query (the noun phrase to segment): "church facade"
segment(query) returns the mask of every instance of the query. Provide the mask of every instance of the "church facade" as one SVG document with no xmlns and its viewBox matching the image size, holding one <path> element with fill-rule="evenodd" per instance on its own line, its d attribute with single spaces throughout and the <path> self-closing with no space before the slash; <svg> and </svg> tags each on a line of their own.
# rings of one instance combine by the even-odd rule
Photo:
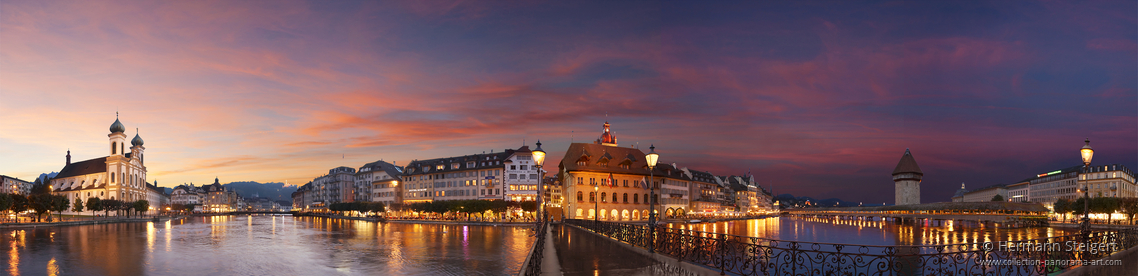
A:
<svg viewBox="0 0 1138 276">
<path fill-rule="evenodd" d="M 145 149 L 143 140 L 137 133 L 130 142 L 131 147 L 126 147 L 126 142 L 125 126 L 117 119 L 110 127 L 110 133 L 108 137 L 109 155 L 92 159 L 72 163 L 69 150 L 67 154 L 65 166 L 54 179 L 50 182 L 53 193 L 66 196 L 71 203 L 78 197 L 85 202 L 90 198 L 110 199 L 128 201 L 148 200 L 153 209 L 160 207 L 165 196 L 161 189 L 147 183 L 147 169 L 145 165 Z"/>
</svg>

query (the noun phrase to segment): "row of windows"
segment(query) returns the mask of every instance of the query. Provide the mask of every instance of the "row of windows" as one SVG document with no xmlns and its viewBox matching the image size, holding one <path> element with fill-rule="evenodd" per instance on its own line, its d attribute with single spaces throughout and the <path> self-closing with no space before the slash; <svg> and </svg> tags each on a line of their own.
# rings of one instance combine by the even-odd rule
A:
<svg viewBox="0 0 1138 276">
<path fill-rule="evenodd" d="M 611 193 L 611 203 L 629 203 L 629 194 L 627 193 L 620 194 L 616 193 Z M 632 194 L 632 203 L 636 204 L 640 203 L 641 198 L 640 194 Z M 605 192 L 601 192 L 600 195 L 601 202 L 610 202 L 608 199 L 608 194 Z M 589 197 L 589 202 L 596 202 L 596 192 L 590 192 Z M 583 192 L 577 191 L 577 202 L 583 202 Z M 648 193 L 643 195 L 645 203 L 648 203 L 647 200 L 649 197 Z M 656 200 L 659 201 L 659 195 L 655 195 Z"/>
<path fill-rule="evenodd" d="M 509 179 L 527 179 L 526 174 L 510 174 L 509 177 Z M 529 179 L 538 179 L 538 175 L 536 174 L 529 174 Z"/>
<path fill-rule="evenodd" d="M 428 192 L 408 192 L 404 195 L 411 197 L 446 197 L 469 196 L 474 196 L 474 191 L 478 190 L 478 195 L 501 195 L 501 189 L 483 189 L 469 190 L 465 189 L 463 190 L 451 190 Z M 381 195 L 381 197 L 394 195 L 394 192 L 386 192 L 380 194 L 392 194 L 390 195 Z"/>
<path fill-rule="evenodd" d="M 523 190 L 537 190 L 538 185 L 509 185 L 511 191 L 512 190 L 516 191 Z"/>
</svg>

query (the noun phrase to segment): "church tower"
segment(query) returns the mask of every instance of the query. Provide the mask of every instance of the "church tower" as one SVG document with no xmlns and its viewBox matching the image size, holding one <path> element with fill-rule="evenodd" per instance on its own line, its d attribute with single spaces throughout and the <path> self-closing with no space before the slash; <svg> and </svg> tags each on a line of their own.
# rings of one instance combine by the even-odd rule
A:
<svg viewBox="0 0 1138 276">
<path fill-rule="evenodd" d="M 144 160 L 144 154 L 143 152 L 145 148 L 143 146 L 144 143 L 142 139 L 139 135 L 136 128 L 136 135 L 131 141 L 132 147 L 130 148 L 132 152 L 132 157 L 138 160 L 141 165 Z"/>
<path fill-rule="evenodd" d="M 606 121 L 603 126 L 603 132 L 600 139 L 596 140 L 595 144 L 599 144 L 607 146 L 617 146 L 617 140 L 614 135 L 610 132 L 610 124 Z"/>
<path fill-rule="evenodd" d="M 920 204 L 920 184 L 923 174 L 909 150 L 908 148 L 900 160 L 892 174 L 895 185 L 895 205 L 905 205 Z"/>
<path fill-rule="evenodd" d="M 125 133 L 125 128 L 123 124 L 119 121 L 117 111 L 116 114 L 116 120 L 110 127 L 109 141 L 110 145 L 110 156 L 124 155 L 126 137 Z"/>
</svg>

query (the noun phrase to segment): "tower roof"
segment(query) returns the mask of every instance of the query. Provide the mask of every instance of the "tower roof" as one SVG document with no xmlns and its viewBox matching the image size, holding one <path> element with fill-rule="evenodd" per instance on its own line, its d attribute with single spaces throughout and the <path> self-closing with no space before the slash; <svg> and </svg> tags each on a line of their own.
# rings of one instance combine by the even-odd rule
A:
<svg viewBox="0 0 1138 276">
<path fill-rule="evenodd" d="M 115 122 L 111 125 L 109 129 L 111 133 L 120 133 L 125 132 L 125 126 L 121 123 L 117 117 L 117 113 Z"/>
<path fill-rule="evenodd" d="M 910 149 L 906 149 L 906 151 L 900 160 L 892 174 L 894 175 L 904 173 L 914 173 L 923 175 L 923 173 L 917 164 L 915 160 L 909 150 Z"/>
<path fill-rule="evenodd" d="M 137 129 L 136 131 L 136 135 L 131 141 L 132 146 L 141 146 L 145 143 L 144 142 L 141 137 L 137 134 Z"/>
</svg>

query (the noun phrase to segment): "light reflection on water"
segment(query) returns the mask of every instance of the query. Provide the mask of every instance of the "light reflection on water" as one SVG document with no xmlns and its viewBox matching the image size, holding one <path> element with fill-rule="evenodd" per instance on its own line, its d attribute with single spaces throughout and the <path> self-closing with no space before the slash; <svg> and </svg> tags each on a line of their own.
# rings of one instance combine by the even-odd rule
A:
<svg viewBox="0 0 1138 276">
<path fill-rule="evenodd" d="M 9 275 L 79 274 L 92 275 L 337 275 L 495 275 L 514 274 L 524 260 L 533 241 L 527 228 L 456 225 L 381 223 L 309 217 L 275 216 L 215 216 L 190 218 L 165 222 L 161 227 L 152 222 L 21 229 L 0 229 L 0 244 L 8 247 L 7 262 Z"/>
<path fill-rule="evenodd" d="M 998 228 L 987 225 L 947 221 L 943 223 L 911 223 L 901 224 L 890 222 L 820 218 L 772 217 L 760 219 L 691 224 L 669 223 L 667 227 L 779 240 L 788 240 L 809 242 L 870 245 L 924 245 L 970 243 L 1034 239 L 1077 234 L 1077 230 L 1046 227 L 1014 228 Z"/>
</svg>

